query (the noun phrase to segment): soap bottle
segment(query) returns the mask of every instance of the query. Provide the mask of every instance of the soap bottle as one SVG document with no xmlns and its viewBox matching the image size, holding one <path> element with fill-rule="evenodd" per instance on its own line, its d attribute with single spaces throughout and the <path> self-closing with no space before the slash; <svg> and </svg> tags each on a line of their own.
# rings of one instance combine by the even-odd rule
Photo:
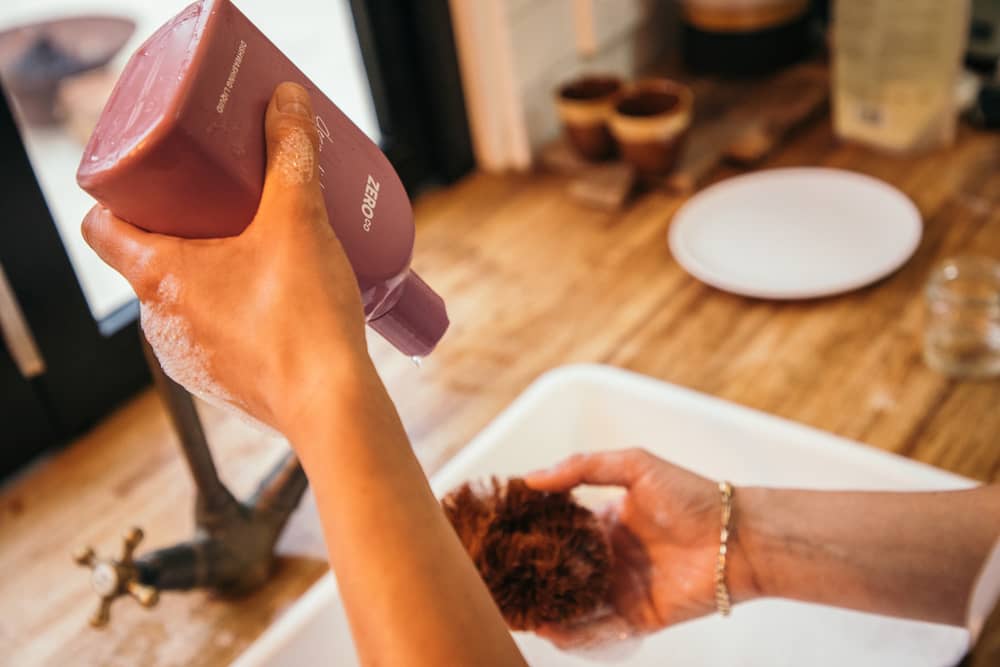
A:
<svg viewBox="0 0 1000 667">
<path fill-rule="evenodd" d="M 428 355 L 449 327 L 444 301 L 409 268 L 414 244 L 413 214 L 406 191 L 386 156 L 281 51 L 228 0 L 201 0 L 184 9 L 149 38 L 128 61 L 87 145 L 77 173 L 78 184 L 120 218 L 148 231 L 189 238 L 237 236 L 253 219 L 263 186 L 265 167 L 264 114 L 273 92 L 280 82 L 293 81 L 303 85 L 311 95 L 320 142 L 319 167 L 321 186 L 331 224 L 344 248 L 358 280 L 368 324 L 403 353 L 414 358 Z"/>
</svg>

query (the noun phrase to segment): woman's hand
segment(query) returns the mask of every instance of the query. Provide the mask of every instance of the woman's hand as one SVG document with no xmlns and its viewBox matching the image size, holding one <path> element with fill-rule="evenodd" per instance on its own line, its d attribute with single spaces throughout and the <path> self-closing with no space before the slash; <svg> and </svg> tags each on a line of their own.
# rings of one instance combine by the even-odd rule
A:
<svg viewBox="0 0 1000 667">
<path fill-rule="evenodd" d="M 726 576 L 732 602 L 737 603 L 760 597 L 786 598 L 906 618 L 959 625 L 963 623 L 974 578 L 997 539 L 1000 522 L 1000 485 L 958 491 L 932 492 L 810 491 L 784 488 L 740 487 L 735 491 Z M 582 624 L 544 628 L 539 633 L 563 648 L 585 646 L 657 631 L 673 624 L 714 612 L 714 569 L 719 547 L 722 499 L 715 483 L 661 460 L 641 449 L 575 456 L 549 470 L 526 476 L 527 484 L 542 490 L 561 491 L 583 484 L 622 486 L 627 494 L 604 515 L 615 558 L 607 608 Z"/>
<path fill-rule="evenodd" d="M 627 495 L 606 510 L 603 516 L 613 550 L 614 566 L 607 608 L 585 622 L 571 626 L 548 626 L 538 633 L 562 648 L 588 647 L 612 640 L 654 632 L 670 625 L 715 612 L 714 568 L 719 548 L 722 500 L 716 483 L 664 461 L 642 449 L 575 455 L 553 468 L 525 477 L 531 487 L 548 491 L 566 491 L 582 484 L 622 486 Z M 730 536 L 727 581 L 733 602 L 746 600 L 757 596 L 754 580 L 737 532 Z"/>
<path fill-rule="evenodd" d="M 195 394 L 235 405 L 283 432 L 319 384 L 337 380 L 345 388 L 375 374 L 367 357 L 362 306 L 355 277 L 342 248 L 329 225 L 317 173 L 318 138 L 307 92 L 301 86 L 286 83 L 278 87 L 266 111 L 267 173 L 261 202 L 254 220 L 240 236 L 220 239 L 188 240 L 144 232 L 96 205 L 83 222 L 83 235 L 98 254 L 130 282 L 142 303 L 142 327 L 166 373 Z"/>
</svg>

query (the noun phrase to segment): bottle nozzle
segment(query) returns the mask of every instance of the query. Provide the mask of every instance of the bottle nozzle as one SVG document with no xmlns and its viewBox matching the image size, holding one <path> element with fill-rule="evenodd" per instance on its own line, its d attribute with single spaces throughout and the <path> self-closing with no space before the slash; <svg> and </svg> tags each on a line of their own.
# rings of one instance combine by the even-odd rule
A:
<svg viewBox="0 0 1000 667">
<path fill-rule="evenodd" d="M 443 299 L 435 292 L 414 272 L 410 272 L 399 288 L 400 293 L 397 301 L 389 310 L 377 318 L 369 322 L 370 326 L 404 354 L 411 357 L 425 357 L 432 351 L 449 326 L 449 321 Z"/>
</svg>

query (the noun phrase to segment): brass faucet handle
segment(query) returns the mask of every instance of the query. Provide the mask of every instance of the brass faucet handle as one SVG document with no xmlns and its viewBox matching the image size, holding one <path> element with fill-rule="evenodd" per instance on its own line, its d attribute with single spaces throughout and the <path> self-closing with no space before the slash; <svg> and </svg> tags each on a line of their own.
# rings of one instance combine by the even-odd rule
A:
<svg viewBox="0 0 1000 667">
<path fill-rule="evenodd" d="M 78 549 L 74 552 L 73 557 L 74 561 L 79 565 L 93 568 L 95 563 L 96 555 L 92 547 L 86 546 Z"/>
<path fill-rule="evenodd" d="M 154 606 L 158 601 L 158 592 L 155 588 L 139 583 L 139 573 L 134 563 L 134 552 L 143 538 L 143 531 L 137 527 L 133 527 L 123 535 L 123 541 L 120 559 L 98 557 L 92 547 L 84 547 L 73 553 L 73 558 L 76 563 L 91 570 L 91 586 L 100 597 L 100 601 L 97 611 L 90 617 L 90 624 L 95 627 L 103 627 L 110 621 L 110 605 L 116 598 L 128 594 L 146 608 Z"/>
<path fill-rule="evenodd" d="M 134 551 L 144 538 L 144 534 L 141 528 L 137 527 L 131 527 L 123 536 L 123 540 L 122 553 L 120 562 L 124 564 L 133 564 Z"/>
<path fill-rule="evenodd" d="M 143 607 L 150 608 L 156 605 L 159 599 L 159 591 L 151 586 L 141 584 L 136 581 L 131 581 L 127 583 L 127 588 L 129 595 L 139 602 Z"/>
<path fill-rule="evenodd" d="M 99 602 L 97 610 L 89 617 L 89 622 L 92 627 L 99 628 L 106 626 L 110 620 L 110 609 L 113 598 L 102 598 Z"/>
</svg>

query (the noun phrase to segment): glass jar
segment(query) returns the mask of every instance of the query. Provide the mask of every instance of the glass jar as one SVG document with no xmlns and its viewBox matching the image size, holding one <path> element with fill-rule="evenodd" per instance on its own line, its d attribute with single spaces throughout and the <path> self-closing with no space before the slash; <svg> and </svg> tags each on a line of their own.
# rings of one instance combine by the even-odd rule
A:
<svg viewBox="0 0 1000 667">
<path fill-rule="evenodd" d="M 933 271 L 928 282 L 925 294 L 927 306 L 924 342 L 924 359 L 930 367 L 945 374 L 958 377 L 985 377 L 1000 375 L 1000 261 L 986 257 L 960 257 L 947 260 Z"/>
</svg>

